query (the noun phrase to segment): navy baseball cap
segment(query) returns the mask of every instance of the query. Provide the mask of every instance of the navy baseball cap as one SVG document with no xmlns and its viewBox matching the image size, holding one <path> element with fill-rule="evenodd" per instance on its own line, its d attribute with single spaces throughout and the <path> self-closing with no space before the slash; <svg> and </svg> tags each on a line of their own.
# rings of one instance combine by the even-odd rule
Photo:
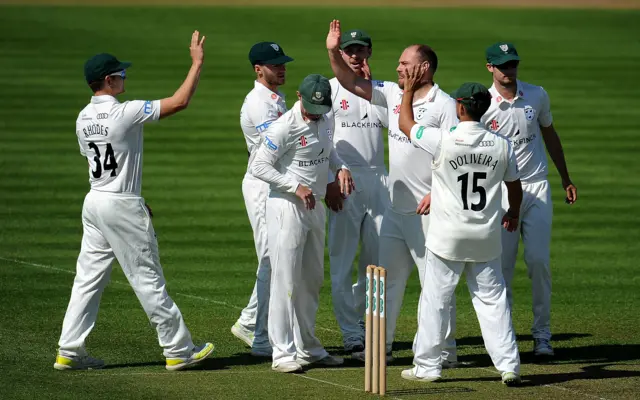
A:
<svg viewBox="0 0 640 400">
<path fill-rule="evenodd" d="M 252 46 L 249 53 L 249 59 L 252 65 L 263 65 L 267 64 L 274 65 L 280 65 L 294 60 L 285 54 L 281 46 L 274 42 L 261 42 Z"/>
</svg>

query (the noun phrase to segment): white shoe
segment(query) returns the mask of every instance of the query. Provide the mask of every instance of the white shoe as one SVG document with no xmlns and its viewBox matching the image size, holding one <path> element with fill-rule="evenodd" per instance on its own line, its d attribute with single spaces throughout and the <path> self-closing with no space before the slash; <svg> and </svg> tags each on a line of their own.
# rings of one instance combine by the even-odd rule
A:
<svg viewBox="0 0 640 400">
<path fill-rule="evenodd" d="M 521 383 L 521 379 L 519 375 L 513 372 L 504 372 L 500 375 L 502 375 L 502 381 L 505 385 L 510 387 L 517 386 Z"/>
<path fill-rule="evenodd" d="M 253 345 L 254 337 L 254 332 L 248 329 L 243 326 L 237 321 L 231 328 L 231 333 L 250 347 Z"/>
<path fill-rule="evenodd" d="M 300 366 L 307 366 L 312 364 L 316 365 L 335 366 L 341 365 L 344 363 L 344 359 L 340 357 L 330 356 L 332 355 L 328 355 L 318 360 L 298 358 L 296 361 Z"/>
<path fill-rule="evenodd" d="M 252 346 L 251 353 L 252 356 L 261 357 L 272 357 L 273 352 L 273 348 L 271 347 L 263 347 L 253 348 Z"/>
<path fill-rule="evenodd" d="M 535 356 L 552 356 L 554 355 L 554 351 L 548 339 L 534 339 L 534 351 L 533 351 Z"/>
<path fill-rule="evenodd" d="M 280 363 L 276 366 L 272 366 L 272 370 L 277 372 L 288 373 L 294 372 L 302 370 L 302 367 L 298 362 L 294 361 L 288 361 Z"/>
<path fill-rule="evenodd" d="M 401 377 L 407 380 L 425 382 L 433 382 L 437 381 L 441 379 L 440 375 L 429 376 L 423 377 L 417 377 L 414 372 L 413 368 L 411 369 L 403 370 L 401 374 Z"/>
<path fill-rule="evenodd" d="M 83 356 L 69 357 L 58 354 L 56 358 L 56 362 L 54 364 L 54 368 L 58 370 L 79 370 L 98 369 L 103 368 L 105 364 L 103 360 L 93 358 L 89 356 Z"/>
<path fill-rule="evenodd" d="M 166 358 L 166 369 L 170 371 L 176 371 L 185 369 L 196 365 L 200 363 L 210 356 L 214 352 L 215 346 L 211 343 L 205 343 L 204 345 L 194 348 L 191 355 L 187 358 Z"/>
</svg>

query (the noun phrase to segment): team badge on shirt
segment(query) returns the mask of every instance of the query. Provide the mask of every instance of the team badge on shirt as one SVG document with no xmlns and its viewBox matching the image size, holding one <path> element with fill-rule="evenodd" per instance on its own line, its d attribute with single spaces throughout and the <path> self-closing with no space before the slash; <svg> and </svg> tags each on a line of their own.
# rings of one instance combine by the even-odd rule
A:
<svg viewBox="0 0 640 400">
<path fill-rule="evenodd" d="M 417 110 L 415 118 L 417 120 L 419 120 L 423 118 L 424 114 L 427 110 L 427 109 L 422 107 Z"/>
<path fill-rule="evenodd" d="M 536 112 L 535 111 L 530 105 L 526 105 L 524 108 L 524 113 L 527 120 L 530 121 L 534 120 Z"/>
</svg>

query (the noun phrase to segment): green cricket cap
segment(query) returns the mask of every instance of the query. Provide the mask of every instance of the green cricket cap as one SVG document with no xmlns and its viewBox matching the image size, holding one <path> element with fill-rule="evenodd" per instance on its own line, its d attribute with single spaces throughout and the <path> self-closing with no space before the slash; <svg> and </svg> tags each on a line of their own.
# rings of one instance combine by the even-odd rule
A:
<svg viewBox="0 0 640 400">
<path fill-rule="evenodd" d="M 483 115 L 490 106 L 492 97 L 487 88 L 483 84 L 472 82 L 468 82 L 462 84 L 457 90 L 452 93 L 452 97 L 457 101 L 472 109 L 482 111 Z"/>
<path fill-rule="evenodd" d="M 263 64 L 280 65 L 294 60 L 285 54 L 281 46 L 274 42 L 260 42 L 252 46 L 249 52 L 249 59 L 252 65 L 265 65 Z"/>
<path fill-rule="evenodd" d="M 340 48 L 343 49 L 350 45 L 354 44 L 358 44 L 363 46 L 372 47 L 372 41 L 370 36 L 364 31 L 355 29 L 357 30 L 352 30 L 342 33 L 340 41 Z"/>
<path fill-rule="evenodd" d="M 493 44 L 486 49 L 486 59 L 489 64 L 496 65 L 501 65 L 507 62 L 515 60 L 519 61 L 520 58 L 515 47 L 512 43 L 504 42 L 498 42 Z"/>
<path fill-rule="evenodd" d="M 104 79 L 108 75 L 123 70 L 130 67 L 133 63 L 120 61 L 114 56 L 107 53 L 102 53 L 94 56 L 85 62 L 84 69 L 84 73 L 87 83 L 90 83 Z"/>
<path fill-rule="evenodd" d="M 331 92 L 331 86 L 329 80 L 323 76 L 318 74 L 311 74 L 304 78 L 299 87 L 299 90 L 302 101 L 302 105 L 307 112 L 314 115 L 322 115 L 328 113 L 332 109 Z"/>
</svg>

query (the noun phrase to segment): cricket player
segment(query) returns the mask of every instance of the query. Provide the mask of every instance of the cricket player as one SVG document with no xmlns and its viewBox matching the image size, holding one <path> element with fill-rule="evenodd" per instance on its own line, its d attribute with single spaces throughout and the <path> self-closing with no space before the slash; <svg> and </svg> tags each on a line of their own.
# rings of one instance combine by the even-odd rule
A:
<svg viewBox="0 0 640 400">
<path fill-rule="evenodd" d="M 241 186 L 249 219 L 253 232 L 255 248 L 258 260 L 257 277 L 248 305 L 243 309 L 238 320 L 230 330 L 233 334 L 252 348 L 251 355 L 271 357 L 271 346 L 269 342 L 267 324 L 271 270 L 268 252 L 265 210 L 269 187 L 267 183 L 250 175 L 249 165 Z M 256 74 L 255 86 L 246 97 L 240 113 L 240 123 L 247 145 L 249 161 L 250 163 L 263 139 L 264 133 L 271 123 L 284 114 L 287 110 L 284 94 L 278 91 L 279 87 L 285 83 L 286 63 L 294 60 L 285 54 L 281 46 L 274 42 L 261 42 L 253 45 L 249 52 L 249 59 Z"/>
<path fill-rule="evenodd" d="M 570 179 L 560 139 L 554 127 L 548 93 L 541 87 L 526 83 L 516 79 L 520 58 L 513 44 L 499 41 L 486 49 L 486 66 L 493 78 L 493 84 L 489 90 L 493 98 L 491 105 L 481 120 L 487 128 L 508 138 L 512 143 L 520 171 L 524 196 L 522 205 L 520 230 L 512 232 L 503 232 L 502 268 L 507 284 L 509 302 L 513 304 L 511 284 L 514 273 L 520 236 L 524 245 L 524 258 L 532 284 L 533 308 L 533 322 L 531 330 L 534 342 L 534 356 L 553 356 L 554 352 L 550 341 L 551 291 L 550 246 L 553 209 L 550 186 L 547 177 L 548 170 L 545 146 L 559 173 L 566 196 L 566 203 L 573 204 L 577 199 L 577 189 Z"/>
<path fill-rule="evenodd" d="M 185 81 L 171 97 L 153 101 L 127 101 L 120 103 L 115 97 L 124 92 L 125 71 L 132 63 L 121 62 L 112 55 L 104 53 L 94 56 L 84 64 L 85 79 L 94 93 L 89 104 L 80 112 L 76 122 L 76 132 L 81 154 L 88 159 L 90 190 L 85 199 L 82 213 L 83 237 L 71 296 L 63 323 L 58 352 L 54 368 L 60 370 L 101 368 L 105 362 L 88 356 L 84 341 L 95 325 L 102 293 L 109 281 L 112 263 L 116 258 L 136 294 L 158 336 L 159 344 L 163 348 L 167 370 L 180 370 L 199 363 L 212 354 L 214 347 L 211 343 L 196 347 L 186 326 L 180 311 L 168 294 L 159 258 L 158 245 L 150 214 L 141 195 L 143 140 L 143 124 L 173 115 L 187 107 L 197 87 L 204 58 L 204 38 L 196 30 L 191 37 L 190 49 L 192 64 Z"/>
<path fill-rule="evenodd" d="M 379 244 L 379 264 L 387 269 L 387 352 L 390 359 L 397 320 L 400 312 L 407 280 L 415 263 L 421 280 L 424 273 L 426 250 L 426 236 L 429 225 L 429 210 L 431 186 L 431 155 L 415 148 L 398 127 L 398 118 L 406 69 L 421 64 L 430 66 L 416 93 L 417 100 L 413 103 L 416 121 L 427 126 L 449 129 L 457 125 L 458 120 L 455 111 L 455 101 L 432 81 L 437 68 L 437 54 L 427 45 L 414 45 L 406 48 L 399 59 L 398 74 L 398 83 L 364 79 L 353 72 L 344 61 L 339 50 L 341 33 L 339 21 L 333 20 L 326 40 L 332 69 L 338 81 L 343 88 L 373 104 L 386 109 L 388 118 L 389 158 L 389 186 L 391 205 L 385 212 L 382 221 Z M 443 353 L 446 367 L 457 365 L 457 356 L 455 346 L 455 309 L 452 308 L 450 330 L 447 337 L 447 347 Z M 455 299 L 450 306 L 455 307 Z"/>
<path fill-rule="evenodd" d="M 331 87 L 329 81 L 321 75 L 309 75 L 299 84 L 298 100 L 288 112 L 271 124 L 250 168 L 253 175 L 270 184 L 270 192 L 266 206 L 266 221 L 268 233 L 269 253 L 272 268 L 271 291 L 269 306 L 269 338 L 273 348 L 272 369 L 279 372 L 294 372 L 309 364 L 336 365 L 342 364 L 343 360 L 329 355 L 315 336 L 315 322 L 318 306 L 320 289 L 323 281 L 326 212 L 323 206 L 316 207 L 316 201 L 324 197 L 327 185 L 329 168 L 335 173 L 343 195 L 348 196 L 353 188 L 352 177 L 347 167 L 337 154 L 332 142 L 333 120 L 324 115 L 331 111 Z"/>
<path fill-rule="evenodd" d="M 430 227 L 427 237 L 427 263 L 423 278 L 419 308 L 419 324 L 414 357 L 414 367 L 403 371 L 401 375 L 404 379 L 431 382 L 441 379 L 442 362 L 441 355 L 447 330 L 448 308 L 461 275 L 464 272 L 487 350 L 504 383 L 510 387 L 520 383 L 519 371 L 520 361 L 501 265 L 501 223 L 509 232 L 517 229 L 522 192 L 517 163 L 512 147 L 507 139 L 486 130 L 479 120 L 491 104 L 491 96 L 485 87 L 476 83 L 465 83 L 453 94 L 460 123 L 451 132 L 435 128 L 427 128 L 415 123 L 411 105 L 423 68 L 416 68 L 407 73 L 401 109 L 400 128 L 412 141 L 413 145 L 432 155 L 433 184 Z M 506 184 L 509 208 L 506 214 L 502 214 L 502 185 L 503 180 Z"/>
<path fill-rule="evenodd" d="M 349 167 L 355 183 L 356 191 L 346 199 L 342 198 L 337 181 L 330 183 L 325 200 L 329 208 L 329 226 L 328 243 L 330 259 L 333 303 L 335 315 L 342 332 L 344 348 L 349 353 L 364 351 L 364 332 L 360 323 L 364 314 L 366 268 L 368 264 L 378 265 L 379 237 L 383 214 L 390 204 L 387 182 L 388 176 L 384 162 L 383 125 L 381 117 L 386 111 L 344 89 L 334 77 L 330 80 L 332 92 L 332 110 L 335 121 L 334 145 L 339 156 Z M 340 52 L 343 59 L 354 73 L 366 79 L 370 78 L 367 60 L 372 55 L 372 42 L 370 36 L 362 30 L 351 30 L 343 33 L 340 40 Z M 358 265 L 358 278 L 355 285 L 352 281 L 352 267 L 360 241 L 362 245 Z"/>
</svg>

